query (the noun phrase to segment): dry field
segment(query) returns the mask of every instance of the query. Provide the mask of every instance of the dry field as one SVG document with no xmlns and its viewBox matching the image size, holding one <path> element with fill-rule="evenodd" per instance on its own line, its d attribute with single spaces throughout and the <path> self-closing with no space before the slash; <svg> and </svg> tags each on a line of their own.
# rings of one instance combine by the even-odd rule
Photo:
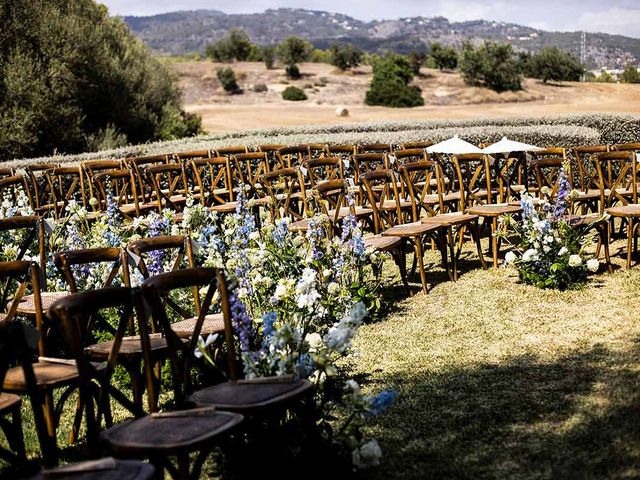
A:
<svg viewBox="0 0 640 480">
<path fill-rule="evenodd" d="M 463 119 L 582 112 L 615 112 L 640 113 L 640 85 L 620 84 L 577 83 L 569 82 L 558 85 L 545 85 L 538 81 L 527 78 L 524 91 L 498 94 L 486 89 L 465 86 L 458 74 L 424 69 L 416 82 L 422 89 L 427 106 L 411 109 L 397 109 L 365 106 L 363 100 L 372 75 L 370 67 L 361 67 L 355 72 L 341 73 L 327 64 L 304 64 L 300 67 L 305 78 L 289 83 L 305 89 L 309 100 L 302 102 L 288 102 L 281 99 L 281 92 L 288 85 L 282 69 L 267 71 L 262 63 L 238 63 L 233 65 L 244 93 L 240 95 L 228 95 L 221 88 L 214 71 L 221 65 L 206 61 L 173 62 L 180 76 L 180 82 L 187 110 L 202 114 L 204 130 L 211 133 L 288 125 L 329 124 L 383 120 L 444 119 Z M 340 105 L 348 108 L 350 115 L 345 118 L 336 117 L 335 111 Z M 267 85 L 269 92 L 253 93 L 252 86 L 261 83 Z"/>
</svg>

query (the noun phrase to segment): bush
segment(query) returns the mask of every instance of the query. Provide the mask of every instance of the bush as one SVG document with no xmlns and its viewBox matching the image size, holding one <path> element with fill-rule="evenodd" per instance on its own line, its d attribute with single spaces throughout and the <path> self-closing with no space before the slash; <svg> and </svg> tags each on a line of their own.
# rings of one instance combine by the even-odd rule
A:
<svg viewBox="0 0 640 480">
<path fill-rule="evenodd" d="M 624 83 L 640 83 L 640 73 L 637 68 L 633 64 L 628 64 L 621 76 L 621 81 Z"/>
<path fill-rule="evenodd" d="M 614 83 L 615 79 L 611 74 L 604 70 L 602 70 L 600 74 L 601 75 L 590 77 L 589 77 L 588 81 L 603 83 Z"/>
<path fill-rule="evenodd" d="M 541 51 L 531 56 L 528 60 L 528 72 L 531 77 L 543 80 L 544 84 L 550 81 L 578 81 L 585 69 L 580 62 L 575 56 L 556 47 L 544 47 Z"/>
<path fill-rule="evenodd" d="M 282 99 L 290 101 L 302 101 L 308 98 L 303 90 L 297 87 L 293 86 L 288 86 L 282 93 Z"/>
<path fill-rule="evenodd" d="M 469 85 L 487 87 L 497 92 L 521 90 L 521 71 L 513 48 L 510 44 L 485 41 L 483 45 L 477 48 L 468 42 L 464 43 L 459 65 L 465 83 Z"/>
<path fill-rule="evenodd" d="M 195 122 L 187 121 L 181 110 L 180 95 L 174 76 L 165 64 L 154 58 L 140 40 L 135 38 L 120 19 L 109 17 L 107 9 L 89 0 L 52 0 L 45 2 L 15 0 L 0 3 L 0 139 L 0 159 L 49 154 L 54 151 L 77 152 L 101 144 L 100 138 L 110 137 L 117 143 L 142 143 L 155 140 L 172 138 L 176 131 L 190 136 L 199 133 Z M 172 122 L 182 123 L 171 128 L 165 127 Z M 118 135 L 105 135 L 108 129 Z"/>
<path fill-rule="evenodd" d="M 373 77 L 370 87 L 366 94 L 365 101 L 366 105 L 379 105 L 399 108 L 406 107 L 412 107 L 424 105 L 424 101 L 419 88 L 414 86 L 410 86 L 409 83 L 413 78 L 414 74 L 410 64 L 406 57 L 391 54 L 381 59 L 374 64 Z"/>
<path fill-rule="evenodd" d="M 277 48 L 277 54 L 279 59 L 286 67 L 286 73 L 289 78 L 295 79 L 300 78 L 300 73 L 297 64 L 308 60 L 311 56 L 314 50 L 312 44 L 302 38 L 294 36 L 290 36 L 281 43 Z"/>
<path fill-rule="evenodd" d="M 420 70 L 427 58 L 427 53 L 420 51 L 413 51 L 406 55 L 414 75 L 418 76 L 420 74 Z"/>
<path fill-rule="evenodd" d="M 240 89 L 237 83 L 236 77 L 233 69 L 229 67 L 215 69 L 216 71 L 217 77 L 225 91 L 231 93 L 238 93 Z"/>
<path fill-rule="evenodd" d="M 268 71 L 274 68 L 276 56 L 276 47 L 272 45 L 267 45 L 269 46 L 264 46 L 260 47 L 259 51 L 259 55 L 261 59 L 264 63 Z"/>
<path fill-rule="evenodd" d="M 253 46 L 249 39 L 248 35 L 243 29 L 231 29 L 226 37 L 212 45 L 207 46 L 205 50 L 206 56 L 217 62 L 246 61 L 251 55 L 253 50 Z"/>
<path fill-rule="evenodd" d="M 342 71 L 359 66 L 362 61 L 363 55 L 363 51 L 354 45 L 346 43 L 342 43 L 340 44 L 333 44 L 330 48 L 329 52 L 330 54 L 330 61 L 331 65 L 335 66 Z"/>
<path fill-rule="evenodd" d="M 441 70 L 447 69 L 452 70 L 456 68 L 458 64 L 458 55 L 456 51 L 453 47 L 449 47 L 443 46 L 439 43 L 434 43 L 431 47 L 430 56 L 437 68 Z"/>
<path fill-rule="evenodd" d="M 268 92 L 268 88 L 266 84 L 262 83 L 259 83 L 254 85 L 252 90 L 257 93 L 261 93 Z"/>
</svg>

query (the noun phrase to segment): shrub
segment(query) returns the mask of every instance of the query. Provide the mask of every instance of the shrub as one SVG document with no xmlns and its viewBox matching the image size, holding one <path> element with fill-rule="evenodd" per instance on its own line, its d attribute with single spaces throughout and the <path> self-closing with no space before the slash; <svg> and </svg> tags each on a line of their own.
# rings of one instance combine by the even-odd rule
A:
<svg viewBox="0 0 640 480">
<path fill-rule="evenodd" d="M 602 70 L 600 74 L 600 75 L 589 78 L 589 81 L 603 83 L 613 83 L 615 82 L 615 78 L 608 72 L 604 70 Z"/>
<path fill-rule="evenodd" d="M 528 60 L 528 72 L 531 77 L 543 80 L 544 84 L 550 81 L 578 81 L 585 69 L 580 62 L 575 56 L 556 47 L 544 47 L 541 51 L 531 56 Z"/>
<path fill-rule="evenodd" d="M 435 43 L 431 45 L 430 56 L 437 68 L 441 70 L 447 69 L 452 70 L 456 68 L 458 64 L 458 55 L 456 51 L 453 47 L 449 47 L 443 46 L 439 43 Z"/>
<path fill-rule="evenodd" d="M 290 101 L 302 101 L 307 99 L 305 92 L 301 89 L 297 87 L 293 86 L 288 86 L 282 93 L 282 99 Z"/>
<path fill-rule="evenodd" d="M 272 45 L 268 45 L 260 47 L 259 51 L 259 55 L 261 59 L 264 63 L 268 71 L 274 68 L 276 56 L 276 47 Z"/>
<path fill-rule="evenodd" d="M 237 83 L 235 74 L 232 68 L 227 67 L 225 68 L 218 68 L 216 71 L 217 77 L 225 91 L 231 93 L 236 93 L 239 91 L 239 87 Z"/>
<path fill-rule="evenodd" d="M 406 55 L 414 75 L 418 76 L 420 74 L 420 70 L 427 58 L 427 54 L 422 51 L 413 51 Z"/>
<path fill-rule="evenodd" d="M 634 65 L 630 64 L 626 66 L 626 67 L 621 76 L 621 81 L 625 83 L 640 83 L 640 73 Z"/>
<path fill-rule="evenodd" d="M 362 61 L 363 55 L 363 51 L 354 45 L 347 43 L 341 43 L 339 44 L 334 44 L 331 46 L 329 51 L 330 55 L 330 63 L 342 71 L 359 66 Z"/>
<path fill-rule="evenodd" d="M 268 91 L 268 88 L 266 84 L 262 83 L 258 83 L 253 86 L 253 91 L 257 93 L 263 93 Z"/>
<path fill-rule="evenodd" d="M 277 56 L 286 67 L 286 73 L 289 78 L 295 79 L 300 78 L 300 73 L 297 64 L 308 60 L 311 56 L 313 52 L 313 46 L 307 41 L 299 37 L 294 36 L 290 36 L 281 43 L 277 48 Z"/>
<path fill-rule="evenodd" d="M 241 29 L 231 29 L 226 37 L 212 45 L 207 46 L 205 50 L 206 56 L 217 62 L 246 61 L 252 53 L 253 46 L 250 41 L 247 33 Z"/>
<path fill-rule="evenodd" d="M 485 41 L 483 45 L 476 48 L 469 42 L 464 43 L 459 65 L 464 81 L 469 85 L 487 87 L 497 92 L 521 90 L 521 71 L 513 48 L 510 44 Z"/>
<path fill-rule="evenodd" d="M 54 151 L 77 152 L 102 143 L 99 139 L 110 128 L 117 133 L 117 143 L 138 143 L 172 138 L 176 131 L 190 136 L 199 133 L 195 122 L 186 121 L 181 111 L 180 96 L 174 76 L 165 64 L 154 58 L 143 44 L 131 34 L 120 19 L 109 17 L 106 8 L 88 0 L 53 0 L 46 2 L 16 1 L 0 3 L 0 153 L 0 159 L 49 154 Z M 183 124 L 166 129 L 167 124 L 184 120 Z"/>
<path fill-rule="evenodd" d="M 414 86 L 410 86 L 409 82 L 413 79 L 414 75 L 408 60 L 402 56 L 390 54 L 375 63 L 373 71 L 373 78 L 369 89 L 366 94 L 365 103 L 369 105 L 379 105 L 399 108 L 404 107 L 412 107 L 424 105 L 424 101 L 419 88 Z"/>
</svg>

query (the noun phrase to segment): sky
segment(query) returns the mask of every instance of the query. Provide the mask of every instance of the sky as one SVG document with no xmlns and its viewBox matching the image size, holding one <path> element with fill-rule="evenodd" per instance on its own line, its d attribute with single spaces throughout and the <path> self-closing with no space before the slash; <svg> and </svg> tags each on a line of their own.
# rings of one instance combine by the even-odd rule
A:
<svg viewBox="0 0 640 480">
<path fill-rule="evenodd" d="M 481 19 L 510 22 L 546 30 L 569 31 L 581 30 L 625 35 L 640 38 L 640 0 L 544 0 L 536 1 L 514 0 L 330 0 L 311 2 L 300 0 L 237 0 L 233 2 L 225 0 L 97 0 L 108 6 L 112 15 L 135 15 L 142 16 L 179 10 L 214 9 L 229 13 L 250 13 L 261 12 L 269 8 L 287 7 L 329 11 L 345 14 L 361 20 L 386 19 L 415 16 L 443 16 L 452 21 L 460 21 Z"/>
</svg>

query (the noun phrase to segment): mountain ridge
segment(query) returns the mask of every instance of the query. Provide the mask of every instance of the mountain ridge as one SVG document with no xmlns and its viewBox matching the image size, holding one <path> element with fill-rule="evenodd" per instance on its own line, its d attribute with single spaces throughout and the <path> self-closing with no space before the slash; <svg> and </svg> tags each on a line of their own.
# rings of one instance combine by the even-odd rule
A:
<svg viewBox="0 0 640 480">
<path fill-rule="evenodd" d="M 363 21 L 343 14 L 325 11 L 290 8 L 266 9 L 263 13 L 228 14 L 218 10 L 188 10 L 171 12 L 150 16 L 128 16 L 122 17 L 130 29 L 154 50 L 162 54 L 183 54 L 191 52 L 203 52 L 206 45 L 220 39 L 232 28 L 243 28 L 253 42 L 260 44 L 276 44 L 291 34 L 306 38 L 319 48 L 325 48 L 338 41 L 351 42 L 370 52 L 389 50 L 405 53 L 409 51 L 427 49 L 431 43 L 438 42 L 459 47 L 466 40 L 477 42 L 484 40 L 504 41 L 512 44 L 516 49 L 534 52 L 547 45 L 553 45 L 575 54 L 579 53 L 581 32 L 560 32 L 546 31 L 513 23 L 484 20 L 452 22 L 442 16 L 430 17 L 420 16 L 386 20 Z M 587 33 L 586 59 L 588 68 L 622 68 L 630 63 L 638 65 L 640 61 L 640 39 L 601 33 Z"/>
</svg>

